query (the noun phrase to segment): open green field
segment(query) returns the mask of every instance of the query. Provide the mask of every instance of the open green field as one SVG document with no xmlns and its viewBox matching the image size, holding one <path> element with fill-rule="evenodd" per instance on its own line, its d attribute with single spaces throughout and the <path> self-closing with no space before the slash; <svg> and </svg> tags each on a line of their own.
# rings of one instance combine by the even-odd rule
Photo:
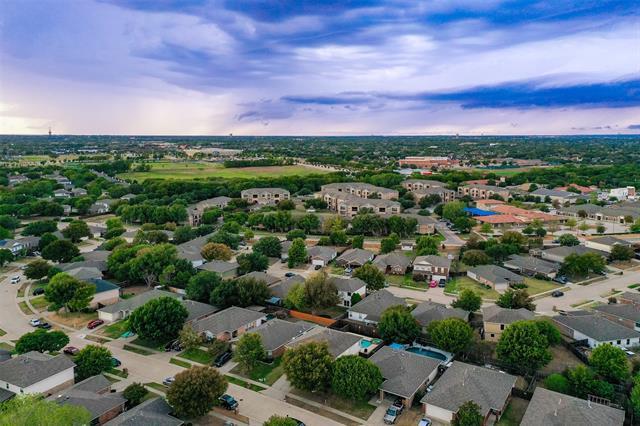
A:
<svg viewBox="0 0 640 426">
<path fill-rule="evenodd" d="M 297 176 L 328 173 L 328 171 L 323 170 L 301 165 L 285 166 L 256 167 L 234 168 L 224 168 L 220 163 L 190 162 L 158 162 L 156 163 L 151 163 L 151 170 L 147 172 L 133 172 L 120 174 L 119 177 L 125 179 L 133 179 L 139 181 L 143 181 L 147 179 L 194 179 L 198 178 L 203 179 L 212 177 L 231 178 L 245 178 L 266 177 L 289 176 Z"/>
</svg>

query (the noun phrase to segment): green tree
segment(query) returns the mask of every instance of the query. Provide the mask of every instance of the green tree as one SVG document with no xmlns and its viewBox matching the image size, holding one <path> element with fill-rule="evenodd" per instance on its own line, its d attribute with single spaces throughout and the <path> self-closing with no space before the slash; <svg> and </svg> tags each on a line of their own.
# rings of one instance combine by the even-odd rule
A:
<svg viewBox="0 0 640 426">
<path fill-rule="evenodd" d="M 353 236 L 351 240 L 351 247 L 353 248 L 357 248 L 362 249 L 364 244 L 364 236 L 362 235 L 355 235 L 357 236 Z"/>
<path fill-rule="evenodd" d="M 310 276 L 306 279 L 304 287 L 305 291 L 305 304 L 314 312 L 317 310 L 333 306 L 337 304 L 339 300 L 337 293 L 337 288 L 333 280 L 329 279 L 326 273 L 320 271 Z"/>
<path fill-rule="evenodd" d="M 282 250 L 282 245 L 278 237 L 274 236 L 266 236 L 259 239 L 253 246 L 253 251 L 268 257 L 274 257 L 279 258 L 281 254 Z"/>
<path fill-rule="evenodd" d="M 144 305 L 135 309 L 131 314 L 129 318 L 129 323 L 132 330 L 138 334 L 140 338 L 157 342 L 164 342 L 176 338 L 183 326 L 188 315 L 187 311 L 183 304 L 178 300 L 172 297 L 164 296 L 147 301 Z"/>
<path fill-rule="evenodd" d="M 395 234 L 391 234 L 390 236 L 382 239 L 380 244 L 380 253 L 383 254 L 389 253 L 396 250 L 397 247 L 400 242 L 400 238 Z"/>
<path fill-rule="evenodd" d="M 181 346 L 186 349 L 193 349 L 197 348 L 202 345 L 203 341 L 202 335 L 195 331 L 193 327 L 189 324 L 184 324 L 181 330 L 180 330 L 178 338 Z"/>
<path fill-rule="evenodd" d="M 297 226 L 303 230 L 308 234 L 320 228 L 320 221 L 317 215 L 313 214 L 306 214 L 297 221 Z"/>
<path fill-rule="evenodd" d="M 293 240 L 290 247 L 288 251 L 288 267 L 292 268 L 300 264 L 306 263 L 308 256 L 307 248 L 303 239 L 299 238 Z"/>
<path fill-rule="evenodd" d="M 46 246 L 55 241 L 59 239 L 54 234 L 50 233 L 44 233 L 40 238 L 40 240 L 38 244 L 38 249 L 42 252 Z"/>
<path fill-rule="evenodd" d="M 389 342 L 408 343 L 413 342 L 420 333 L 420 326 L 406 306 L 397 305 L 389 307 L 382 313 L 381 318 L 378 324 L 378 331 L 380 335 L 384 340 Z"/>
<path fill-rule="evenodd" d="M 79 250 L 71 241 L 67 240 L 55 240 L 47 245 L 42 251 L 42 257 L 49 260 L 60 263 L 64 263 L 69 262 L 75 257 L 79 255 Z"/>
<path fill-rule="evenodd" d="M 88 345 L 81 349 L 74 359 L 76 366 L 75 372 L 78 380 L 83 380 L 89 377 L 97 375 L 112 368 L 112 353 L 105 347 L 94 345 Z"/>
<path fill-rule="evenodd" d="M 636 255 L 632 247 L 619 244 L 615 244 L 612 248 L 610 254 L 610 259 L 613 261 L 627 261 L 631 259 Z"/>
<path fill-rule="evenodd" d="M 455 308 L 459 308 L 471 312 L 475 312 L 479 310 L 481 306 L 482 302 L 482 298 L 471 289 L 463 289 L 459 294 L 457 299 L 450 305 Z"/>
<path fill-rule="evenodd" d="M 288 379 L 292 386 L 299 389 L 310 391 L 322 391 L 327 389 L 331 384 L 333 359 L 330 353 L 326 342 L 319 343 L 311 342 L 312 343 L 303 344 L 288 350 L 284 353 L 282 365 Z"/>
<path fill-rule="evenodd" d="M 452 422 L 452 426 L 482 426 L 484 422 L 484 419 L 480 412 L 480 406 L 472 401 L 467 401 L 459 407 L 457 412 Z"/>
<path fill-rule="evenodd" d="M 547 339 L 549 345 L 557 345 L 561 343 L 562 337 L 557 327 L 549 320 L 544 319 L 540 319 L 535 321 L 536 324 L 539 330 Z"/>
<path fill-rule="evenodd" d="M 78 425 L 90 424 L 92 417 L 91 413 L 85 408 L 81 406 L 68 404 L 61 405 L 56 402 L 44 399 L 39 395 L 33 394 L 31 395 L 23 395 L 17 396 L 8 401 L 4 402 L 0 407 L 0 426 L 31 426 L 48 425 L 55 426 Z"/>
<path fill-rule="evenodd" d="M 303 311 L 308 308 L 306 297 L 305 287 L 304 283 L 297 283 L 288 292 L 284 301 L 284 306 L 289 309 L 293 309 Z"/>
<path fill-rule="evenodd" d="M 266 283 L 252 278 L 242 277 L 235 281 L 237 290 L 238 301 L 238 305 L 243 307 L 264 304 L 264 301 L 270 297 L 270 291 Z"/>
<path fill-rule="evenodd" d="M 417 255 L 421 256 L 426 255 L 437 255 L 438 253 L 439 241 L 436 237 L 432 236 L 422 236 L 417 239 L 416 244 L 416 251 Z"/>
<path fill-rule="evenodd" d="M 592 273 L 600 273 L 604 271 L 606 267 L 606 262 L 603 256 L 596 253 L 587 252 L 581 255 L 576 253 L 571 254 L 566 257 L 560 269 L 560 273 L 574 277 L 585 277 Z"/>
<path fill-rule="evenodd" d="M 372 264 L 371 263 L 367 263 L 360 267 L 353 273 L 353 277 L 358 278 L 365 282 L 367 285 L 367 290 L 371 292 L 384 288 L 386 280 L 385 274 Z"/>
<path fill-rule="evenodd" d="M 433 321 L 428 325 L 427 330 L 430 339 L 436 346 L 442 349 L 455 354 L 459 354 L 465 351 L 471 344 L 473 340 L 473 330 L 467 322 L 458 318 L 450 318 L 438 321 Z"/>
<path fill-rule="evenodd" d="M 499 340 L 496 349 L 498 359 L 510 365 L 525 371 L 533 372 L 547 364 L 551 359 L 551 354 L 548 349 L 549 344 L 545 335 L 541 333 L 535 321 L 517 321 L 506 327 Z"/>
<path fill-rule="evenodd" d="M 239 274 L 245 274 L 255 271 L 265 271 L 269 265 L 269 261 L 268 257 L 256 252 L 241 254 L 237 256 L 236 261 L 239 265 Z"/>
<path fill-rule="evenodd" d="M 233 254 L 232 250 L 227 246 L 223 244 L 217 243 L 206 243 L 201 250 L 201 254 L 206 261 L 219 260 L 227 261 L 232 258 Z"/>
<path fill-rule="evenodd" d="M 463 263 L 469 266 L 474 266 L 483 265 L 491 263 L 491 260 L 487 254 L 481 250 L 474 249 L 465 251 L 461 259 Z"/>
<path fill-rule="evenodd" d="M 293 418 L 287 416 L 287 417 L 277 415 L 273 414 L 262 426 L 298 426 L 298 421 Z"/>
<path fill-rule="evenodd" d="M 1 267 L 15 259 L 14 256 L 12 252 L 10 250 L 6 249 L 0 249 L 0 267 Z"/>
<path fill-rule="evenodd" d="M 201 271 L 190 278 L 186 288 L 186 294 L 189 299 L 205 303 L 209 302 L 211 291 L 221 283 L 221 278 L 217 273 L 208 271 Z"/>
<path fill-rule="evenodd" d="M 608 381 L 621 382 L 628 378 L 630 368 L 626 353 L 622 349 L 612 345 L 605 344 L 598 346 L 593 350 L 589 359 L 589 363 L 596 373 L 603 377 Z"/>
<path fill-rule="evenodd" d="M 65 273 L 57 273 L 50 281 L 45 290 L 45 299 L 53 304 L 57 308 L 63 307 L 68 311 L 78 311 L 88 306 L 89 303 L 95 292 L 95 285 L 90 284 L 79 280 Z"/>
<path fill-rule="evenodd" d="M 25 269 L 24 273 L 27 278 L 34 280 L 38 280 L 46 277 L 51 267 L 51 264 L 45 260 L 39 259 L 28 264 Z"/>
<path fill-rule="evenodd" d="M 88 226 L 84 221 L 79 220 L 75 220 L 70 222 L 66 228 L 62 232 L 65 238 L 69 239 L 71 242 L 76 243 L 80 242 L 82 238 L 92 236 L 91 232 Z"/>
<path fill-rule="evenodd" d="M 160 244 L 142 248 L 137 252 L 135 258 L 128 262 L 129 272 L 130 277 L 135 279 L 144 281 L 146 285 L 150 287 L 158 282 L 160 276 L 164 271 L 167 266 L 174 264 L 177 260 L 177 249 L 172 244 Z"/>
<path fill-rule="evenodd" d="M 558 242 L 563 246 L 575 246 L 580 244 L 580 242 L 578 238 L 572 234 L 568 233 L 559 236 L 558 238 Z"/>
<path fill-rule="evenodd" d="M 535 305 L 532 299 L 530 298 L 526 289 L 518 289 L 516 290 L 509 288 L 502 294 L 501 294 L 495 304 L 503 308 L 510 309 L 517 309 L 524 308 L 531 311 L 535 311 Z"/>
<path fill-rule="evenodd" d="M 123 392 L 123 396 L 127 401 L 128 409 L 139 405 L 149 392 L 141 383 L 134 382 L 126 387 Z"/>
<path fill-rule="evenodd" d="M 69 343 L 69 337 L 64 332 L 56 330 L 47 332 L 45 329 L 38 329 L 32 332 L 27 333 L 21 336 L 15 345 L 15 351 L 20 354 L 26 353 L 31 351 L 46 352 L 59 351 Z"/>
<path fill-rule="evenodd" d="M 262 339 L 260 335 L 256 333 L 245 333 L 240 338 L 236 346 L 234 357 L 241 369 L 247 373 L 251 371 L 257 366 L 259 362 L 264 360 L 266 356 L 265 348 L 262 343 Z"/>
<path fill-rule="evenodd" d="M 633 410 L 634 416 L 640 417 L 640 376 L 636 376 L 633 380 L 634 384 L 630 394 L 630 398 L 631 406 Z"/>
<path fill-rule="evenodd" d="M 287 233 L 286 237 L 288 241 L 292 241 L 298 238 L 300 238 L 304 240 L 306 239 L 306 234 L 304 230 L 300 229 L 293 229 Z"/>
<path fill-rule="evenodd" d="M 561 393 L 566 394 L 570 394 L 570 384 L 568 379 L 561 374 L 555 373 L 548 376 L 544 381 L 544 387 L 550 390 Z"/>
<path fill-rule="evenodd" d="M 228 386 L 226 378 L 214 368 L 206 366 L 194 366 L 177 374 L 174 381 L 169 388 L 166 394 L 168 403 L 172 406 L 178 416 L 188 418 L 194 418 L 202 416 L 212 410 L 221 395 L 224 394 Z"/>
<path fill-rule="evenodd" d="M 380 370 L 377 365 L 368 360 L 356 355 L 348 355 L 339 358 L 334 362 L 331 387 L 335 394 L 342 397 L 357 400 L 363 400 L 377 391 L 383 380 Z"/>
<path fill-rule="evenodd" d="M 56 222 L 52 221 L 37 221 L 28 224 L 22 232 L 22 235 L 28 236 L 29 235 L 37 236 L 41 236 L 46 233 L 52 233 L 57 231 L 57 226 Z"/>
</svg>

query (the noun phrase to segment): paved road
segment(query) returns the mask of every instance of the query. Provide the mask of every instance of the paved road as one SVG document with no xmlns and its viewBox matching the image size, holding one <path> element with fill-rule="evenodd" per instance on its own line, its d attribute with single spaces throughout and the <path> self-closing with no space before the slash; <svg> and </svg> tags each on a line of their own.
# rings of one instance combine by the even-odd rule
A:
<svg viewBox="0 0 640 426">
<path fill-rule="evenodd" d="M 457 234 L 442 224 L 436 224 L 436 228 L 445 238 L 443 244 L 448 248 L 454 248 L 463 246 L 466 242 L 460 238 Z"/>
</svg>

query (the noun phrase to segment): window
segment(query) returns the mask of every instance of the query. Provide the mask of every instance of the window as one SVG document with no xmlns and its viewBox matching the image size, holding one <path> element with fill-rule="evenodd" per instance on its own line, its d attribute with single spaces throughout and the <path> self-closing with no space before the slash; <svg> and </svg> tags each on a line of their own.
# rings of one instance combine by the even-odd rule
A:
<svg viewBox="0 0 640 426">
<path fill-rule="evenodd" d="M 621 340 L 617 340 L 616 344 L 617 343 L 619 346 L 621 344 Z"/>
<path fill-rule="evenodd" d="M 505 325 L 504 324 L 500 324 L 500 329 L 503 330 L 505 329 Z"/>
<path fill-rule="evenodd" d="M 492 338 L 496 337 L 495 336 L 495 334 L 491 333 L 490 336 Z"/>
</svg>

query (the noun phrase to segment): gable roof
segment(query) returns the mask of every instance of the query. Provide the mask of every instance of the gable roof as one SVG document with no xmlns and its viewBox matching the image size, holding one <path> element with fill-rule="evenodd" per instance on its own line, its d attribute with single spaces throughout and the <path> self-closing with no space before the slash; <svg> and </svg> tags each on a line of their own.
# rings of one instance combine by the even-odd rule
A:
<svg viewBox="0 0 640 426">
<path fill-rule="evenodd" d="M 524 308 L 516 309 L 509 309 L 500 307 L 496 305 L 492 305 L 487 307 L 482 308 L 483 317 L 483 321 L 487 322 L 503 324 L 510 324 L 517 321 L 524 320 L 531 320 L 535 318 L 534 313 Z"/>
<path fill-rule="evenodd" d="M 239 307 L 233 306 L 228 308 L 207 317 L 203 319 L 194 321 L 193 324 L 194 329 L 199 332 L 208 332 L 215 336 L 225 332 L 232 332 L 243 326 L 265 317 L 264 313 L 259 312 Z"/>
<path fill-rule="evenodd" d="M 113 283 L 107 280 L 101 279 L 92 279 L 88 281 L 96 287 L 95 294 L 100 293 L 117 289 L 118 289 L 119 291 L 120 287 Z"/>
<path fill-rule="evenodd" d="M 338 291 L 347 292 L 355 292 L 365 287 L 366 287 L 366 283 L 359 278 L 351 277 L 336 277 L 332 276 L 328 279 L 334 283 Z"/>
<path fill-rule="evenodd" d="M 54 356 L 34 351 L 31 351 L 0 363 L 0 380 L 21 388 L 26 388 L 42 381 L 63 371 L 74 368 L 75 364 L 69 358 L 62 354 Z"/>
<path fill-rule="evenodd" d="M 268 287 L 269 286 L 278 283 L 282 279 L 272 275 L 265 272 L 259 271 L 254 271 L 241 276 L 237 279 L 249 278 L 253 279 L 257 281 L 266 283 Z"/>
<path fill-rule="evenodd" d="M 593 308 L 595 311 L 619 317 L 620 318 L 636 322 L 640 322 L 640 307 L 634 304 L 608 304 L 604 305 L 599 305 Z"/>
<path fill-rule="evenodd" d="M 634 330 L 607 319 L 598 315 L 584 315 L 580 316 L 556 316 L 552 319 L 559 324 L 576 331 L 599 342 L 636 338 L 640 338 L 640 333 Z"/>
<path fill-rule="evenodd" d="M 208 304 L 192 300 L 185 299 L 187 300 L 182 300 L 182 302 L 186 309 L 187 309 L 188 315 L 186 319 L 187 322 L 210 315 L 220 310 L 218 307 Z"/>
<path fill-rule="evenodd" d="M 472 401 L 480 406 L 480 413 L 484 418 L 492 408 L 501 411 L 510 395 L 516 381 L 516 377 L 508 374 L 486 368 L 457 361 L 454 361 L 452 366 L 448 368 L 435 384 L 432 391 L 426 394 L 422 399 L 422 403 L 436 406 L 456 413 L 460 406 L 468 401 Z"/>
<path fill-rule="evenodd" d="M 416 354 L 402 350 L 393 349 L 388 346 L 384 346 L 373 354 L 369 360 L 378 366 L 384 379 L 385 379 L 380 388 L 386 392 L 407 398 L 412 397 L 425 382 L 433 371 L 438 368 L 440 362 L 436 359 Z"/>
<path fill-rule="evenodd" d="M 443 320 L 450 318 L 458 318 L 468 322 L 470 312 L 457 308 L 449 308 L 442 304 L 430 301 L 424 301 L 414 308 L 411 313 L 421 326 L 426 326 L 433 321 Z"/>
<path fill-rule="evenodd" d="M 587 253 L 596 253 L 606 257 L 608 254 L 605 252 L 580 245 L 574 246 L 562 246 L 554 247 L 549 249 L 543 250 L 543 253 L 550 254 L 556 256 L 562 257 L 566 257 L 572 254 L 576 254 L 581 255 Z"/>
<path fill-rule="evenodd" d="M 588 241 L 609 246 L 620 245 L 627 246 L 631 246 L 631 243 L 625 240 L 611 236 L 602 236 L 600 237 L 594 238 Z"/>
<path fill-rule="evenodd" d="M 97 375 L 86 379 L 66 389 L 61 393 L 48 398 L 61 405 L 66 405 L 81 406 L 85 408 L 91 413 L 92 419 L 95 419 L 115 408 L 123 405 L 128 401 L 119 393 L 113 393 L 109 392 L 112 383 L 102 375 Z"/>
<path fill-rule="evenodd" d="M 281 281 L 269 287 L 269 289 L 272 295 L 281 299 L 285 299 L 293 287 L 297 284 L 305 283 L 304 277 L 297 275 L 293 275 L 295 276 L 285 278 Z"/>
<path fill-rule="evenodd" d="M 525 279 L 520 275 L 516 274 L 502 267 L 494 265 L 480 265 L 470 268 L 468 271 L 494 284 L 509 284 L 515 282 L 521 282 Z"/>
<path fill-rule="evenodd" d="M 103 276 L 102 272 L 98 269 L 94 267 L 75 267 L 77 268 L 67 269 L 65 272 L 69 275 L 79 280 L 85 281 L 95 279 L 101 279 Z"/>
<path fill-rule="evenodd" d="M 185 423 L 181 420 L 169 415 L 173 410 L 162 396 L 146 401 L 135 407 L 123 413 L 117 417 L 105 423 L 105 426 L 140 426 L 144 425 L 161 426 L 180 426 Z"/>
<path fill-rule="evenodd" d="M 366 319 L 375 321 L 379 320 L 383 312 L 389 307 L 399 305 L 406 306 L 405 300 L 394 295 L 386 290 L 380 290 L 362 299 L 348 310 L 354 312 L 362 313 L 367 315 Z"/>
<path fill-rule="evenodd" d="M 288 346 L 293 347 L 312 342 L 323 342 L 327 343 L 330 354 L 335 358 L 339 356 L 351 347 L 359 342 L 363 338 L 360 336 L 352 333 L 321 327 L 316 327 L 293 341 Z"/>
<path fill-rule="evenodd" d="M 374 253 L 368 250 L 360 249 L 356 248 L 352 248 L 347 250 L 335 260 L 338 262 L 353 264 L 362 265 L 369 261 L 372 257 L 373 259 Z"/>
<path fill-rule="evenodd" d="M 422 264 L 429 265 L 437 267 L 446 268 L 450 268 L 451 264 L 451 260 L 447 257 L 440 256 L 436 255 L 426 255 L 424 256 L 417 256 L 413 262 L 414 266 L 418 264 Z"/>
<path fill-rule="evenodd" d="M 625 418 L 625 413 L 621 410 L 556 392 L 538 386 L 535 391 L 520 424 L 522 426 L 560 426 L 571 425 L 594 426 L 622 426 Z"/>
<path fill-rule="evenodd" d="M 138 307 L 143 305 L 150 300 L 164 296 L 179 299 L 182 297 L 178 294 L 161 290 L 153 289 L 137 295 L 128 299 L 124 299 L 114 304 L 105 306 L 99 309 L 99 311 L 107 313 L 114 313 L 123 310 L 131 311 Z"/>
<path fill-rule="evenodd" d="M 299 322 L 295 323 L 278 319 L 277 318 L 267 321 L 249 332 L 259 334 L 261 337 L 264 348 L 268 351 L 273 351 L 290 342 L 297 337 L 302 335 L 315 326 L 304 322 Z"/>
<path fill-rule="evenodd" d="M 510 256 L 508 260 L 504 262 L 505 267 L 512 266 L 543 274 L 550 274 L 559 270 L 559 265 L 533 256 L 524 256 L 515 254 Z"/>
<path fill-rule="evenodd" d="M 197 269 L 207 271 L 214 272 L 222 274 L 236 270 L 240 265 L 236 262 L 230 262 L 218 260 L 213 260 L 211 261 L 197 267 Z"/>
<path fill-rule="evenodd" d="M 337 256 L 337 249 L 332 246 L 320 246 L 316 245 L 308 248 L 307 252 L 308 252 L 309 257 L 321 259 L 327 262 L 331 260 Z"/>
<path fill-rule="evenodd" d="M 640 293 L 627 291 L 616 297 L 619 299 L 621 299 L 630 301 L 634 303 L 640 303 Z"/>
<path fill-rule="evenodd" d="M 373 262 L 375 266 L 384 271 L 388 267 L 398 267 L 405 270 L 412 264 L 411 259 L 402 253 L 395 251 L 389 253 L 377 256 Z"/>
</svg>

